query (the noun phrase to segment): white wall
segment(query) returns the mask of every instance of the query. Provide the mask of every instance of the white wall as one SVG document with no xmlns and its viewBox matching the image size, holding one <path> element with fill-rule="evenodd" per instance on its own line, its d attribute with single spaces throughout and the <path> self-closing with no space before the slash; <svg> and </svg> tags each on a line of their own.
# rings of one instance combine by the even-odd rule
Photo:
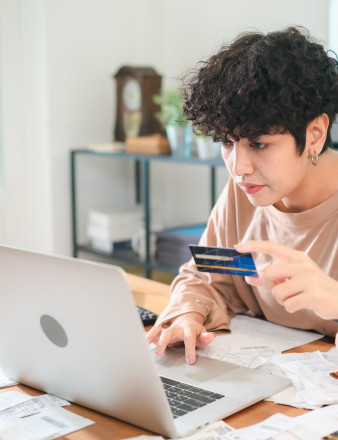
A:
<svg viewBox="0 0 338 440">
<path fill-rule="evenodd" d="M 176 78 L 197 62 L 218 49 L 220 45 L 242 31 L 252 29 L 267 31 L 293 24 L 303 25 L 326 44 L 328 36 L 329 0 L 284 0 L 279 2 L 268 0 L 240 0 L 236 2 L 223 0 L 0 0 L 1 27 L 0 32 L 0 58 L 3 110 L 5 161 L 12 169 L 7 171 L 7 182 L 12 181 L 13 185 L 6 186 L 17 197 L 16 208 L 9 213 L 4 242 L 64 254 L 71 252 L 69 150 L 95 142 L 110 142 L 113 131 L 115 90 L 112 76 L 122 64 L 151 65 L 164 77 L 164 86 L 177 85 Z M 156 164 L 152 171 L 153 204 L 161 209 L 168 225 L 203 220 L 210 210 L 208 202 L 207 170 L 199 167 L 188 169 L 177 168 L 175 176 L 172 168 Z M 81 213 L 93 204 L 104 206 L 111 196 L 117 204 L 131 199 L 132 185 L 124 189 L 120 182 L 124 177 L 131 182 L 133 167 L 105 162 L 97 163 L 91 172 L 87 162 L 83 164 L 81 177 L 87 196 L 81 200 Z M 198 188 L 199 198 L 191 197 L 186 181 Z M 219 188 L 223 185 L 227 177 L 224 170 L 219 170 Z M 93 193 L 92 187 L 98 188 L 98 195 Z M 100 182 L 101 168 L 103 177 Z"/>
<path fill-rule="evenodd" d="M 329 35 L 328 39 L 329 43 L 329 48 L 338 54 L 338 0 L 330 0 L 329 9 Z M 332 138 L 334 142 L 338 142 L 338 120 L 332 127 L 331 135 L 332 133 Z"/>
<path fill-rule="evenodd" d="M 4 182 L 0 195 L 0 234 L 3 242 L 32 248 L 51 249 L 53 245 L 53 238 L 51 209 L 54 202 L 50 196 L 51 178 L 51 165 L 48 118 L 50 110 L 47 103 L 48 87 L 46 80 L 47 61 L 45 57 L 45 36 L 44 17 L 41 0 L 22 1 L 18 0 L 0 0 L 0 78 L 2 106 L 2 139 Z"/>
<path fill-rule="evenodd" d="M 165 18 L 164 29 L 163 49 L 166 55 L 164 62 L 163 69 L 168 77 L 174 77 L 185 69 L 190 67 L 203 57 L 207 56 L 217 50 L 221 44 L 230 40 L 243 31 L 257 30 L 265 32 L 291 25 L 301 25 L 306 27 L 318 38 L 327 41 L 328 12 L 328 1 L 312 0 L 286 0 L 280 1 L 252 0 L 214 0 L 210 2 L 206 0 L 173 0 L 169 1 L 162 1 Z"/>
<path fill-rule="evenodd" d="M 334 51 L 338 54 L 338 25 L 337 27 L 338 21 L 338 0 L 330 0 L 329 7 L 329 33 L 330 49 Z"/>
</svg>

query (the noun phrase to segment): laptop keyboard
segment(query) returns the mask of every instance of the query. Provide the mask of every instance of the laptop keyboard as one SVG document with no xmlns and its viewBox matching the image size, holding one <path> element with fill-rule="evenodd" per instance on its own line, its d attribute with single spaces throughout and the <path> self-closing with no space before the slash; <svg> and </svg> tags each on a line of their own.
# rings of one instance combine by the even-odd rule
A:
<svg viewBox="0 0 338 440">
<path fill-rule="evenodd" d="M 216 393 L 215 393 L 168 378 L 161 377 L 162 382 L 167 396 L 174 419 L 197 409 L 222 398 L 226 396 Z"/>
<path fill-rule="evenodd" d="M 143 324 L 144 326 L 153 325 L 155 322 L 158 316 L 154 313 L 146 309 L 139 306 L 136 306 Z"/>
</svg>

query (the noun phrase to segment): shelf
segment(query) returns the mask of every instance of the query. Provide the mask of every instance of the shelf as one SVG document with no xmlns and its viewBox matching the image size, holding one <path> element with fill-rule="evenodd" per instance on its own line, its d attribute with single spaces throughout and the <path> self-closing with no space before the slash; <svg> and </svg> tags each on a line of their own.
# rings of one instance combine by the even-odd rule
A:
<svg viewBox="0 0 338 440">
<path fill-rule="evenodd" d="M 77 245 L 77 252 L 85 252 L 93 254 L 101 257 L 117 259 L 123 261 L 127 263 L 140 264 L 144 264 L 144 261 L 132 250 L 116 250 L 110 253 L 106 253 L 95 248 L 88 244 L 89 245 Z"/>
<path fill-rule="evenodd" d="M 94 255 L 127 264 L 134 265 L 147 265 L 150 270 L 157 270 L 175 274 L 179 273 L 177 267 L 162 266 L 153 259 L 148 263 L 132 250 L 116 250 L 110 253 L 103 252 L 94 248 L 88 244 L 89 245 L 77 245 L 77 253 L 81 252 L 85 252 Z"/>
<path fill-rule="evenodd" d="M 71 155 L 90 155 L 102 157 L 108 157 L 118 159 L 131 160 L 143 162 L 151 162 L 156 161 L 177 163 L 197 165 L 220 166 L 224 166 L 223 159 L 219 158 L 204 160 L 194 156 L 188 158 L 176 156 L 166 155 L 147 155 L 126 153 L 102 152 L 97 151 L 89 149 L 79 148 L 71 151 Z"/>
<path fill-rule="evenodd" d="M 108 258 L 112 263 L 117 264 L 121 263 L 138 265 L 144 268 L 144 274 L 147 278 L 151 278 L 151 271 L 156 270 L 176 274 L 178 273 L 178 267 L 174 267 L 162 266 L 150 258 L 150 190 L 149 168 L 151 163 L 155 162 L 178 163 L 189 166 L 207 166 L 210 170 L 210 200 L 211 208 L 215 203 L 215 190 L 216 167 L 224 167 L 224 162 L 219 158 L 211 160 L 202 160 L 197 157 L 182 158 L 175 156 L 152 156 L 136 154 L 105 152 L 100 152 L 88 149 L 79 148 L 71 151 L 71 189 L 72 211 L 72 226 L 73 256 L 78 257 L 78 252 L 84 252 L 101 257 Z M 144 225 L 146 233 L 146 255 L 145 259 L 141 259 L 136 253 L 131 250 L 115 250 L 110 254 L 105 253 L 93 248 L 89 245 L 78 245 L 77 218 L 77 198 L 76 159 L 82 155 L 96 157 L 107 157 L 118 160 L 128 160 L 135 163 L 135 195 L 136 203 L 141 203 L 141 195 L 143 198 L 142 203 L 144 207 Z"/>
</svg>

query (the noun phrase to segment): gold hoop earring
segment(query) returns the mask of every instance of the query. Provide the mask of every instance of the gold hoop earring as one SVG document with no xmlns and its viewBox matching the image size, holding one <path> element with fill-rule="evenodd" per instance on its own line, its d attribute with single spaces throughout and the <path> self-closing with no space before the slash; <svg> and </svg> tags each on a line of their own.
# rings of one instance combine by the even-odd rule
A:
<svg viewBox="0 0 338 440">
<path fill-rule="evenodd" d="M 311 155 L 311 160 L 313 165 L 316 166 L 318 165 L 318 155 L 316 151 L 314 149 L 314 155 Z"/>
</svg>

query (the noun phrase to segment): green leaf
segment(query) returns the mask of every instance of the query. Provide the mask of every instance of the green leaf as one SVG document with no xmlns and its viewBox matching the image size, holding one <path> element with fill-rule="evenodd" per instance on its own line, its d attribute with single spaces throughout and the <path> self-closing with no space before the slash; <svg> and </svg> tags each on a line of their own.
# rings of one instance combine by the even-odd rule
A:
<svg viewBox="0 0 338 440">
<path fill-rule="evenodd" d="M 168 125 L 186 125 L 187 123 L 185 122 L 182 110 L 183 104 L 183 100 L 180 93 L 178 89 L 169 89 L 165 90 L 162 90 L 161 93 L 153 96 L 153 101 L 157 104 L 161 106 L 161 110 L 155 114 L 156 117 L 164 128 Z"/>
</svg>

